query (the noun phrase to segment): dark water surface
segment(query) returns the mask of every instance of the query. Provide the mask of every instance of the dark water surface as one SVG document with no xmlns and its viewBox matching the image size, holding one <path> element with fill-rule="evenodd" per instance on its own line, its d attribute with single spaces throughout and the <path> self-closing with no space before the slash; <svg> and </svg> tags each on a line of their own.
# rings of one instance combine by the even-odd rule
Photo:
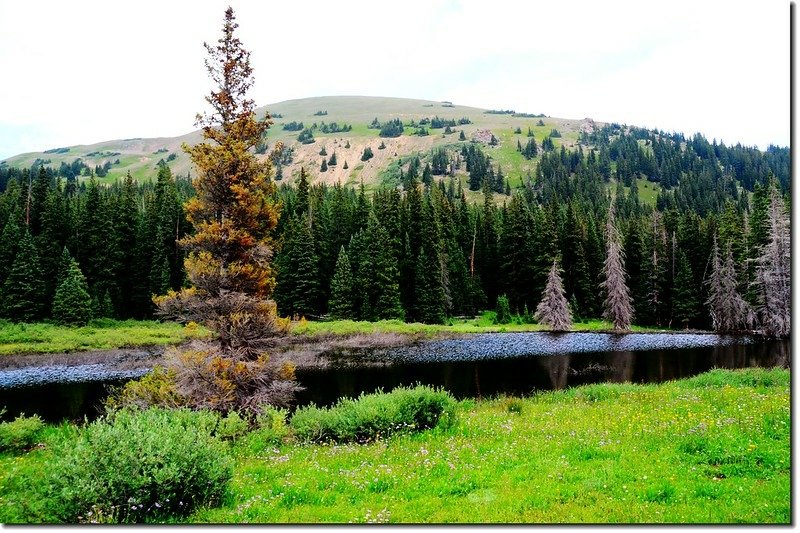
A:
<svg viewBox="0 0 800 533">
<path fill-rule="evenodd" d="M 790 367 L 791 347 L 789 341 L 697 334 L 636 334 L 620 335 L 585 333 L 556 334 L 540 333 L 477 334 L 466 338 L 425 342 L 416 345 L 377 351 L 363 351 L 329 354 L 331 365 L 323 369 L 298 368 L 297 379 L 307 389 L 297 395 L 297 404 L 330 405 L 340 398 L 419 383 L 443 387 L 459 398 L 494 396 L 500 394 L 518 395 L 597 382 L 659 382 L 687 377 L 715 368 Z M 0 407 L 6 407 L 5 420 L 22 412 L 29 414 L 37 413 L 48 421 L 94 418 L 109 386 L 124 383 L 123 376 L 77 367 L 46 368 L 0 371 Z"/>
</svg>

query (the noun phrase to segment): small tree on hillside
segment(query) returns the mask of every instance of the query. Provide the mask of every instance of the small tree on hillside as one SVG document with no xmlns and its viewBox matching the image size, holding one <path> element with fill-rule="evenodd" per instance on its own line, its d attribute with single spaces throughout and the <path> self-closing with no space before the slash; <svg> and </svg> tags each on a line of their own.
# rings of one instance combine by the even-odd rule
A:
<svg viewBox="0 0 800 533">
<path fill-rule="evenodd" d="M 552 331 L 566 331 L 570 329 L 572 325 L 572 319 L 568 303 L 565 294 L 558 264 L 554 261 L 549 273 L 547 283 L 542 295 L 542 299 L 537 307 L 534 317 L 538 323 L 548 325 Z"/>
</svg>

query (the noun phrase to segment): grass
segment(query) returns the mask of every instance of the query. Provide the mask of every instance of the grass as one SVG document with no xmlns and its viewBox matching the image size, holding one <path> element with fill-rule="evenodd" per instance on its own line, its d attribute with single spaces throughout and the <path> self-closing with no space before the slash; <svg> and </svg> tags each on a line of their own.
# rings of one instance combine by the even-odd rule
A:
<svg viewBox="0 0 800 533">
<path fill-rule="evenodd" d="M 297 335 L 315 335 L 324 334 L 343 335 L 394 333 L 411 335 L 434 336 L 440 334 L 455 334 L 509 332 L 526 332 L 549 331 L 544 325 L 524 323 L 520 320 L 513 320 L 508 324 L 494 324 L 495 312 L 487 311 L 478 317 L 471 319 L 451 319 L 448 324 L 439 325 L 416 323 L 408 323 L 398 320 L 384 320 L 375 322 L 344 320 L 318 321 L 308 321 L 302 320 L 294 326 L 293 333 Z M 606 321 L 594 319 L 583 322 L 577 322 L 573 324 L 573 331 L 583 331 L 600 332 L 613 330 L 612 324 Z M 664 329 L 657 329 L 638 326 L 632 326 L 632 332 L 641 332 L 664 331 Z"/>
<path fill-rule="evenodd" d="M 0 321 L 0 355 L 23 353 L 54 353 L 80 351 L 96 349 L 109 349 L 155 345 L 178 344 L 192 338 L 200 338 L 209 334 L 203 326 L 191 325 L 183 326 L 173 322 L 168 322 L 100 319 L 92 321 L 85 327 L 69 327 L 46 323 L 29 324 Z"/>
<path fill-rule="evenodd" d="M 405 523 L 456 522 L 645 522 L 718 522 L 785 523 L 790 522 L 789 374 L 787 370 L 713 371 L 718 386 L 699 380 L 644 386 L 625 384 L 594 385 L 522 399 L 501 398 L 483 402 L 464 401 L 459 404 L 459 422 L 453 429 L 401 436 L 363 446 L 301 446 L 289 444 L 256 456 L 239 449 L 233 484 L 223 508 L 197 512 L 192 522 L 382 522 Z"/>
<path fill-rule="evenodd" d="M 77 328 L 47 323 L 24 324 L 0 320 L 0 355 L 39 353 L 55 353 L 161 345 L 175 345 L 194 338 L 205 338 L 210 334 L 206 328 L 193 324 L 185 326 L 172 322 L 100 319 L 92 321 L 86 326 Z M 293 334 L 313 336 L 329 334 L 343 336 L 391 333 L 430 337 L 442 334 L 464 334 L 475 333 L 547 331 L 545 327 L 535 324 L 527 324 L 518 319 L 508 324 L 494 324 L 495 312 L 488 311 L 473 319 L 451 319 L 448 324 L 442 325 L 407 323 L 397 320 L 386 320 L 375 322 L 343 320 L 319 321 L 302 320 L 294 325 Z M 612 325 L 599 319 L 574 323 L 573 331 L 611 331 Z M 663 331 L 633 325 L 632 332 Z"/>
<path fill-rule="evenodd" d="M 291 439 L 258 447 L 252 438 L 238 439 L 231 450 L 236 458 L 233 481 L 220 507 L 197 510 L 187 521 L 198 523 L 352 523 L 375 522 L 408 523 L 790 523 L 790 375 L 787 369 L 714 370 L 694 378 L 655 385 L 601 384 L 539 394 L 528 398 L 503 397 L 482 401 L 466 400 L 456 403 L 457 422 L 448 428 L 401 435 L 364 444 L 330 445 L 301 445 Z M 39 485 L 50 439 L 71 438 L 73 426 L 48 427 L 43 446 L 23 455 L 0 454 L 0 523 L 45 521 Z"/>
</svg>

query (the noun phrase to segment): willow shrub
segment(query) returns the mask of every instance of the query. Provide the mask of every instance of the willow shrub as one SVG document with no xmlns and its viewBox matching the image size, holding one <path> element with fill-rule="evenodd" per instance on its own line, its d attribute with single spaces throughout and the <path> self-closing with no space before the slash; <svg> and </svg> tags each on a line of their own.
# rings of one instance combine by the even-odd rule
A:
<svg viewBox="0 0 800 533">
<path fill-rule="evenodd" d="M 356 399 L 342 399 L 330 408 L 322 408 L 311 406 L 298 409 L 290 420 L 290 426 L 297 440 L 307 442 L 367 442 L 399 432 L 419 431 L 436 427 L 449 427 L 455 422 L 455 401 L 448 392 L 419 385 L 412 388 L 397 388 L 388 393 L 363 394 Z"/>
<path fill-rule="evenodd" d="M 220 423 L 219 415 L 208 412 L 195 412 L 179 409 L 150 409 L 141 411 L 127 409 L 118 411 L 83 428 L 74 439 L 60 443 L 52 455 L 47 470 L 50 474 L 48 495 L 52 513 L 61 521 L 69 523 L 92 521 L 92 515 L 101 514 L 112 522 L 127 523 L 156 522 L 187 515 L 199 506 L 214 505 L 221 499 L 232 476 L 233 463 L 228 453 L 228 446 L 215 435 Z"/>
<path fill-rule="evenodd" d="M 14 420 L 0 423 L 0 452 L 20 452 L 28 449 L 35 445 L 44 425 L 42 420 L 37 414 L 29 417 L 21 415 Z M 0 410 L 0 416 L 3 414 L 4 410 Z"/>
</svg>

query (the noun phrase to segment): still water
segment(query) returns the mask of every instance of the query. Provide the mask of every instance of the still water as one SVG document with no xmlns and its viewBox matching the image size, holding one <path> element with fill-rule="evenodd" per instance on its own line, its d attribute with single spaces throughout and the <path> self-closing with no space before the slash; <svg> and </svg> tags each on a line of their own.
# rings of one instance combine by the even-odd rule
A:
<svg viewBox="0 0 800 533">
<path fill-rule="evenodd" d="M 789 367 L 791 350 L 790 341 L 765 340 L 746 337 L 722 337 L 714 335 L 667 335 L 639 334 L 619 335 L 574 333 L 566 334 L 527 333 L 476 335 L 468 338 L 429 342 L 388 350 L 329 354 L 331 364 L 323 369 L 299 368 L 296 373 L 298 380 L 306 389 L 297 395 L 297 405 L 330 405 L 340 398 L 419 383 L 443 387 L 458 398 L 495 396 L 500 394 L 528 395 L 536 391 L 556 389 L 597 382 L 620 382 L 649 383 L 689 377 L 714 368 Z M 11 374 L 0 373 L 0 407 L 6 406 L 5 420 L 22 412 L 29 414 L 37 413 L 48 421 L 90 419 L 96 417 L 109 386 L 124 383 L 118 376 L 99 380 L 62 382 L 49 380 L 19 386 Z"/>
</svg>

